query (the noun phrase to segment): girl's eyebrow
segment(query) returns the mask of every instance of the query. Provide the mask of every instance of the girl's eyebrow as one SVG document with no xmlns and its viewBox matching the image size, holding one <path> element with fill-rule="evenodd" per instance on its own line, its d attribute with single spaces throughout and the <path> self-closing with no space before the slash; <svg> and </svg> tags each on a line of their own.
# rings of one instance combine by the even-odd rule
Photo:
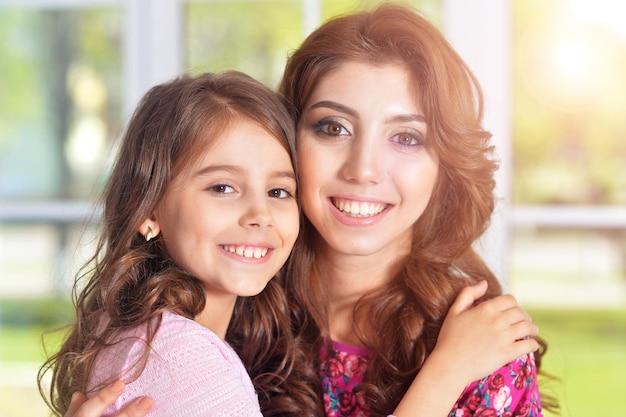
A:
<svg viewBox="0 0 626 417">
<path fill-rule="evenodd" d="M 243 168 L 231 165 L 210 165 L 199 168 L 194 174 L 194 176 L 201 176 L 209 174 L 213 172 L 223 171 L 231 173 L 239 173 L 243 171 Z"/>
<path fill-rule="evenodd" d="M 309 110 L 319 108 L 326 108 L 340 112 L 356 118 L 358 117 L 358 112 L 351 108 L 342 104 L 332 101 L 328 100 L 324 100 L 313 104 L 310 106 Z M 426 121 L 425 117 L 420 114 L 416 114 L 410 113 L 408 114 L 400 114 L 391 116 L 384 121 L 389 122 L 402 122 L 400 123 L 414 122 L 425 123 Z"/>
<path fill-rule="evenodd" d="M 227 172 L 234 174 L 239 174 L 244 172 L 245 168 L 237 166 L 231 165 L 210 165 L 200 169 L 194 173 L 195 177 L 206 175 L 211 173 L 220 171 Z M 294 172 L 290 170 L 278 170 L 270 172 L 270 176 L 280 178 L 286 178 L 296 180 L 296 176 Z"/>
</svg>

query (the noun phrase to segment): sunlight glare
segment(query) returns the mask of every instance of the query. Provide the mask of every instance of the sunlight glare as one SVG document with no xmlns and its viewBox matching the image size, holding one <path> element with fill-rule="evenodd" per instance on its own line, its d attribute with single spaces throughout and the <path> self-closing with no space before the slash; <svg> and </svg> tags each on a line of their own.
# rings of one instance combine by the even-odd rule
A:
<svg viewBox="0 0 626 417">
<path fill-rule="evenodd" d="M 567 84 L 571 88 L 578 85 L 589 83 L 593 76 L 595 59 L 593 49 L 591 45 L 583 39 L 577 39 L 569 37 L 568 38 L 560 39 L 554 49 L 554 54 L 550 64 L 554 69 L 555 73 L 562 82 Z"/>
<path fill-rule="evenodd" d="M 624 55 L 624 41 L 626 41 L 626 25 L 622 21 L 626 20 L 626 2 L 603 0 L 595 2 L 579 0 L 573 0 L 562 3 L 568 8 L 555 13 L 538 16 L 520 41 L 518 50 L 520 70 L 529 90 L 545 104 L 564 110 L 574 110 L 595 107 L 608 100 L 623 86 L 626 81 L 623 75 Z"/>
<path fill-rule="evenodd" d="M 592 1 L 586 0 L 570 0 L 569 11 L 571 18 L 575 21 L 583 23 L 599 24 L 612 30 L 619 34 L 624 39 L 626 39 L 626 25 L 624 22 L 626 19 L 626 2 L 614 0 L 596 0 Z"/>
</svg>

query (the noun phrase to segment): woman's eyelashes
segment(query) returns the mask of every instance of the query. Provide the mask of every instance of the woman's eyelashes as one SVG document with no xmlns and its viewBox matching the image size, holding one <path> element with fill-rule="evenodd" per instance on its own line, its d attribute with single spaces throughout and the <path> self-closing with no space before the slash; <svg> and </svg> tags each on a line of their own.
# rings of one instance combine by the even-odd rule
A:
<svg viewBox="0 0 626 417">
<path fill-rule="evenodd" d="M 424 135 L 418 131 L 408 130 L 392 135 L 390 139 L 401 146 L 405 147 L 424 146 L 426 143 Z"/>
<path fill-rule="evenodd" d="M 334 118 L 327 117 L 320 120 L 313 125 L 313 129 L 317 134 L 329 137 L 334 137 L 353 136 L 352 131 L 346 127 L 347 123 Z M 426 144 L 425 135 L 419 130 L 411 128 L 401 128 L 402 130 L 396 133 L 392 133 L 388 136 L 389 140 L 403 147 L 409 148 L 419 146 L 425 146 Z"/>
<path fill-rule="evenodd" d="M 313 128 L 316 133 L 326 136 L 333 137 L 337 137 L 342 136 L 351 135 L 351 132 L 338 120 L 334 118 L 324 118 L 319 121 L 313 125 Z"/>
</svg>

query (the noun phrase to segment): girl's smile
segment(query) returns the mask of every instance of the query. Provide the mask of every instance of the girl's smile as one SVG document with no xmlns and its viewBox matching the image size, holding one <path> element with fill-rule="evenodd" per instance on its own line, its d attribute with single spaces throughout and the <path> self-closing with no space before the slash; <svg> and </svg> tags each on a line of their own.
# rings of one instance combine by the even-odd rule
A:
<svg viewBox="0 0 626 417">
<path fill-rule="evenodd" d="M 152 230 L 162 233 L 167 250 L 177 263 L 203 283 L 208 300 L 223 296 L 233 300 L 238 296 L 250 296 L 258 294 L 284 263 L 290 253 L 299 229 L 299 215 L 296 200 L 296 179 L 289 155 L 276 138 L 256 123 L 243 119 L 236 121 L 200 155 L 198 160 L 172 181 L 163 199 L 154 212 Z"/>
<path fill-rule="evenodd" d="M 266 247 L 260 247 L 240 245 L 220 245 L 220 247 L 226 251 L 239 257 L 259 259 L 265 258 L 265 257 L 270 249 Z"/>
</svg>

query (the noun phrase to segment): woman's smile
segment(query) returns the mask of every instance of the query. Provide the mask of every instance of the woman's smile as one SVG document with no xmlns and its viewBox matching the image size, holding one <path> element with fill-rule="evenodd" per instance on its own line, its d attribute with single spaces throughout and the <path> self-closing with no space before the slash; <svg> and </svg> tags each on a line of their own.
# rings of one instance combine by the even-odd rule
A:
<svg viewBox="0 0 626 417">
<path fill-rule="evenodd" d="M 371 217 L 379 214 L 389 206 L 388 204 L 373 202 L 352 200 L 341 198 L 331 198 L 332 204 L 340 211 L 344 214 L 351 217 Z"/>
<path fill-rule="evenodd" d="M 413 91 L 407 88 L 412 83 L 405 67 L 393 64 L 378 65 L 349 61 L 329 72 L 320 79 L 305 106 L 298 127 L 298 144 L 301 184 L 301 199 L 304 212 L 333 253 L 358 256 L 378 254 L 386 258 L 408 251 L 413 226 L 428 204 L 438 176 L 438 158 L 433 149 L 427 142 L 427 127 L 423 113 Z"/>
</svg>

